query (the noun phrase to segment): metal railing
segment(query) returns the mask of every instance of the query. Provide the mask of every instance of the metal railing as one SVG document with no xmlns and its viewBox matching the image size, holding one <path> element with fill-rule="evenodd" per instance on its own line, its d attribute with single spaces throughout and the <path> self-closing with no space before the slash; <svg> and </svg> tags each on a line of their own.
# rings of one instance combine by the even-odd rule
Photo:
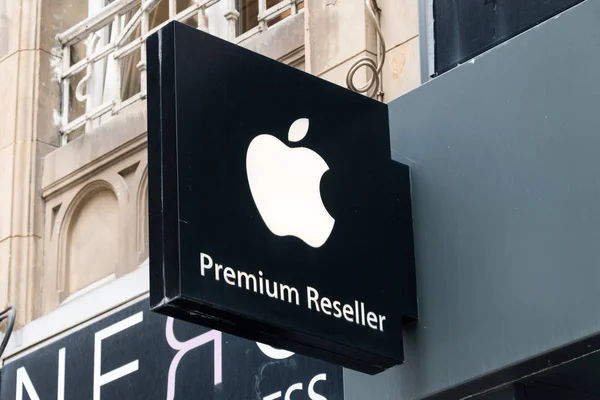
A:
<svg viewBox="0 0 600 400">
<path fill-rule="evenodd" d="M 297 13 L 303 5 L 303 0 L 280 0 L 267 9 L 267 0 L 257 0 L 258 14 L 252 28 L 242 31 L 240 24 L 240 11 L 235 7 L 244 1 L 235 0 L 115 0 L 105 7 L 56 37 L 62 47 L 60 132 L 63 146 L 77 132 L 88 131 L 103 119 L 117 114 L 126 107 L 146 97 L 146 75 L 145 42 L 147 37 L 171 21 L 183 22 L 236 43 L 240 43 L 267 29 L 271 23 Z M 160 16 L 159 8 L 164 11 Z"/>
</svg>

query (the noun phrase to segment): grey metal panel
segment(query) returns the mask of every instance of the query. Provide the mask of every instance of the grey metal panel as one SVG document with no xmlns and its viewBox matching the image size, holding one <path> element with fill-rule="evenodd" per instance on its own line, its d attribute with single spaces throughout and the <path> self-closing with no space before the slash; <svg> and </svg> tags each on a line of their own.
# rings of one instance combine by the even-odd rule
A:
<svg viewBox="0 0 600 400">
<path fill-rule="evenodd" d="M 406 363 L 373 378 L 346 370 L 346 399 L 420 399 L 487 374 L 509 367 L 546 352 L 600 333 L 600 83 L 597 77 L 600 61 L 600 1 L 589 0 L 390 103 L 390 111 L 393 159 L 411 165 L 420 322 L 405 332 Z"/>
</svg>

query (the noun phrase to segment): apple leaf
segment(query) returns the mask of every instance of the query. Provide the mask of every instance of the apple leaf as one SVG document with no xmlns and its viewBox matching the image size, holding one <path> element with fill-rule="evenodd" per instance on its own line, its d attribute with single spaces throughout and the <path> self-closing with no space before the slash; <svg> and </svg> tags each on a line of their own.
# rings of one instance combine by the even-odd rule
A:
<svg viewBox="0 0 600 400">
<path fill-rule="evenodd" d="M 297 142 L 303 139 L 306 135 L 308 131 L 309 125 L 309 120 L 306 118 L 300 118 L 293 122 L 289 129 L 288 136 L 288 140 L 292 142 Z"/>
</svg>

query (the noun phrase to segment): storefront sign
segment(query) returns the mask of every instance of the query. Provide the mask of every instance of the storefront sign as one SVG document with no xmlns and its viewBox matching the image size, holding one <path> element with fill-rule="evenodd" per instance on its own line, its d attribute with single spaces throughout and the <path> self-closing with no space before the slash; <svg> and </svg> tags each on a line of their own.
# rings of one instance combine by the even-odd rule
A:
<svg viewBox="0 0 600 400">
<path fill-rule="evenodd" d="M 291 353 L 149 312 L 146 299 L 5 365 L 0 371 L 0 400 L 68 400 L 72 399 L 109 400 L 121 399 L 134 400 L 194 399 L 203 400 L 301 400 L 343 400 L 343 368 Z"/>
<path fill-rule="evenodd" d="M 391 161 L 387 106 L 187 26 L 173 22 L 148 40 L 148 95 L 151 305 L 155 311 L 370 373 L 379 372 L 403 361 L 402 324 L 416 317 L 416 303 L 409 172 L 407 166 Z"/>
</svg>

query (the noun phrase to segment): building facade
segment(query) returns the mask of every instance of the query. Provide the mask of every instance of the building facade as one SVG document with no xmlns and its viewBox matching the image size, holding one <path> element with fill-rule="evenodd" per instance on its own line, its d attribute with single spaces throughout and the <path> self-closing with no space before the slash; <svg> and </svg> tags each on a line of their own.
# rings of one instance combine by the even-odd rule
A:
<svg viewBox="0 0 600 400">
<path fill-rule="evenodd" d="M 474 2 L 473 16 L 489 15 L 484 29 L 467 18 L 457 1 L 434 7 L 435 0 L 127 0 L 76 2 L 72 0 L 0 0 L 0 107 L 3 111 L 0 121 L 0 308 L 13 304 L 17 310 L 15 328 L 1 362 L 8 364 L 128 307 L 148 296 L 148 202 L 145 38 L 172 20 L 177 20 L 344 87 L 350 87 L 400 110 L 406 100 L 393 101 L 430 80 L 443 82 L 444 73 L 479 54 L 565 10 L 598 13 L 590 1 L 557 1 L 547 9 L 532 9 L 507 23 L 510 6 L 488 2 Z M 371 398 L 369 393 L 377 393 L 377 398 L 398 399 L 429 398 L 490 371 L 473 372 L 468 364 L 454 376 L 447 365 L 442 373 L 421 367 L 367 379 L 345 370 L 345 389 L 335 389 L 350 399 Z M 514 382 L 526 378 L 526 373 L 483 384 L 475 389 L 448 394 L 446 398 L 466 398 L 502 387 L 491 399 L 540 399 L 526 396 Z M 417 273 L 420 293 L 429 270 L 420 267 L 417 247 Z M 521 361 L 517 356 L 492 365 L 498 370 Z M 21 386 L 31 399 L 33 391 L 21 374 Z M 318 368 L 306 379 L 305 388 L 315 384 Z M 409 354 L 428 355 L 417 343 Z M 448 73 L 454 78 L 468 64 Z M 261 399 L 277 399 L 263 392 Z M 561 398 L 580 399 L 569 393 Z M 560 347 L 556 342 L 543 351 Z M 407 362 L 420 363 L 409 356 Z"/>
<path fill-rule="evenodd" d="M 2 262 L 0 304 L 14 304 L 18 309 L 17 328 L 54 311 L 93 287 L 119 278 L 137 269 L 148 256 L 146 194 L 145 37 L 171 20 L 182 21 L 275 59 L 344 86 L 352 64 L 362 59 L 382 60 L 375 23 L 363 1 L 324 2 L 320 1 L 164 1 L 140 2 L 133 1 L 95 2 L 2 2 L 2 40 L 4 44 L 0 49 L 3 87 L 2 172 L 2 186 L 5 197 L 2 203 Z M 418 25 L 418 1 L 378 1 L 380 23 L 386 52 L 381 71 L 380 87 L 371 89 L 384 101 L 392 99 L 420 84 Z M 360 66 L 352 76 L 357 87 L 364 85 L 372 71 Z"/>
<path fill-rule="evenodd" d="M 62 336 L 148 296 L 148 202 L 145 38 L 174 19 L 344 87 L 349 79 L 358 91 L 386 102 L 420 85 L 418 0 L 389 1 L 253 0 L 63 1 L 21 1 L 5 0 L 0 2 L 0 79 L 4 88 L 0 104 L 5 111 L 2 117 L 0 184 L 3 195 L 0 205 L 0 304 L 17 308 L 14 332 L 2 359 L 8 363 L 50 343 L 59 343 Z M 16 395 L 48 397 L 31 367 L 27 372 L 32 386 L 20 386 Z M 69 392 L 72 350 L 66 345 L 67 397 Z"/>
</svg>

